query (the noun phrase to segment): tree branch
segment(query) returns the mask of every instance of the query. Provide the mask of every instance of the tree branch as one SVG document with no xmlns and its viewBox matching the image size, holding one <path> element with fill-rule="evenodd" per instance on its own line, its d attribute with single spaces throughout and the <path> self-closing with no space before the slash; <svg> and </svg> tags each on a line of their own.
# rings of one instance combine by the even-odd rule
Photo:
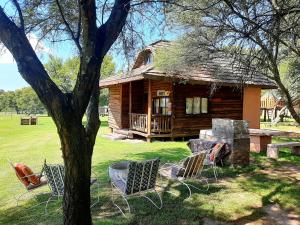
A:
<svg viewBox="0 0 300 225">
<path fill-rule="evenodd" d="M 130 8 L 130 0 L 116 0 L 108 20 L 97 29 L 96 22 L 96 7 L 94 1 L 88 1 L 88 3 L 82 0 L 81 4 L 83 27 L 83 36 L 82 38 L 84 53 L 81 57 L 81 71 L 77 78 L 76 84 L 73 92 L 74 94 L 74 102 L 82 117 L 87 107 L 94 88 L 95 82 L 98 82 L 100 76 L 99 71 L 103 58 L 116 40 L 124 25 Z"/>
<path fill-rule="evenodd" d="M 130 4 L 131 0 L 116 0 L 111 12 L 110 16 L 106 22 L 98 28 L 97 33 L 97 41 L 96 51 L 98 56 L 102 58 L 103 57 L 104 57 L 107 52 L 115 41 L 119 35 L 122 29 L 125 24 L 130 8 Z"/>
<path fill-rule="evenodd" d="M 77 38 L 78 42 L 80 41 L 81 29 L 81 21 L 82 23 L 81 18 L 82 20 L 81 16 L 82 18 L 81 13 L 80 4 L 80 0 L 77 1 L 79 14 L 77 29 L 76 40 Z"/>
<path fill-rule="evenodd" d="M 99 79 L 98 82 L 95 82 L 94 88 L 88 105 L 86 113 L 87 118 L 86 133 L 87 134 L 90 141 L 94 145 L 97 133 L 100 126 L 99 113 L 99 97 L 100 91 L 98 83 L 99 83 Z"/>
<path fill-rule="evenodd" d="M 5 46 L 12 54 L 17 63 L 19 72 L 22 76 L 32 87 L 35 91 L 42 102 L 46 107 L 51 115 L 55 118 L 59 117 L 60 110 L 64 103 L 65 97 L 63 94 L 55 84 L 50 78 L 29 42 L 24 32 L 19 29 L 7 16 L 0 6 L 0 40 Z"/>
<path fill-rule="evenodd" d="M 295 48 L 280 38 L 279 38 L 270 31 L 266 29 L 263 28 L 262 25 L 257 24 L 256 22 L 247 17 L 243 15 L 235 9 L 231 1 L 229 0 L 224 0 L 224 1 L 229 8 L 230 8 L 233 13 L 241 19 L 245 20 L 251 24 L 262 30 L 264 32 L 272 36 L 272 38 L 278 38 L 278 41 L 299 56 L 300 56 L 300 50 L 299 50 L 296 48 Z M 293 12 L 297 12 L 296 10 Z"/>
<path fill-rule="evenodd" d="M 20 24 L 20 28 L 23 32 L 25 31 L 24 20 L 21 8 L 17 0 L 12 0 L 14 5 L 15 5 L 16 8 L 19 16 Z"/>
<path fill-rule="evenodd" d="M 69 23 L 67 21 L 64 15 L 63 10 L 59 2 L 59 0 L 55 0 L 56 4 L 58 7 L 59 12 L 64 23 L 69 33 L 72 38 L 72 39 L 75 43 L 80 53 L 82 50 L 79 40 L 79 37 L 78 33 L 75 37 L 75 35 L 71 28 Z M 79 24 L 81 24 L 80 22 Z M 79 30 L 79 27 L 78 28 Z M 79 33 L 80 35 L 80 32 Z"/>
</svg>

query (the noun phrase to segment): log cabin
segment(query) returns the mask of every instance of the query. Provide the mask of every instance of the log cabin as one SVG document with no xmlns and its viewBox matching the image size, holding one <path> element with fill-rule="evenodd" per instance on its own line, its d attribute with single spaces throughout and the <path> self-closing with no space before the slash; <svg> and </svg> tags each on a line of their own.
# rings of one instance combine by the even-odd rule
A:
<svg viewBox="0 0 300 225">
<path fill-rule="evenodd" d="M 136 59 L 130 72 L 126 74 L 113 76 L 100 81 L 100 88 L 109 88 L 109 114 L 108 125 L 113 133 L 125 134 L 129 136 L 138 135 L 144 137 L 149 141 L 153 138 L 158 138 L 165 137 L 173 139 L 178 137 L 193 136 L 199 135 L 200 129 L 210 129 L 212 125 L 212 118 L 218 118 L 243 119 L 249 121 L 250 128 L 260 128 L 260 104 L 261 90 L 276 88 L 273 82 L 261 75 L 247 76 L 240 67 L 234 66 L 230 60 L 223 58 L 217 58 L 198 67 L 184 73 L 169 73 L 162 71 L 155 67 L 155 52 L 159 49 L 165 48 L 167 50 L 171 43 L 167 41 L 159 41 L 150 45 L 137 54 Z M 212 86 L 217 86 L 215 91 L 211 93 Z"/>
</svg>

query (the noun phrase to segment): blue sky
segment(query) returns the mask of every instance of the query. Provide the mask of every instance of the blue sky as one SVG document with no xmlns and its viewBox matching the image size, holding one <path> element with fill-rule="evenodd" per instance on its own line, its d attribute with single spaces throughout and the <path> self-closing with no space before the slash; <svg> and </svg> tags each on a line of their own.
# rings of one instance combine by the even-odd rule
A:
<svg viewBox="0 0 300 225">
<path fill-rule="evenodd" d="M 19 73 L 17 66 L 12 57 L 10 53 L 7 50 L 5 53 L 0 54 L 0 89 L 7 90 L 13 90 L 28 86 L 29 86 Z M 59 43 L 55 45 L 45 42 L 43 43 L 39 43 L 39 54 L 40 58 L 43 63 L 47 62 L 48 55 L 50 54 L 58 56 L 64 59 L 66 59 L 75 55 L 73 44 L 69 42 L 63 43 Z M 166 31 L 164 36 L 162 37 L 158 29 L 158 28 L 156 32 L 147 27 L 141 25 L 140 30 L 144 33 L 145 39 L 145 43 L 149 44 L 160 39 L 164 39 L 171 40 L 175 39 L 177 35 L 172 32 Z M 121 69 L 124 61 L 118 53 L 113 53 L 114 61 L 117 65 L 117 69 Z M 29 39 L 32 45 L 36 47 L 37 39 L 33 33 Z M 5 2 L 8 0 L 0 0 L 0 7 Z"/>
</svg>

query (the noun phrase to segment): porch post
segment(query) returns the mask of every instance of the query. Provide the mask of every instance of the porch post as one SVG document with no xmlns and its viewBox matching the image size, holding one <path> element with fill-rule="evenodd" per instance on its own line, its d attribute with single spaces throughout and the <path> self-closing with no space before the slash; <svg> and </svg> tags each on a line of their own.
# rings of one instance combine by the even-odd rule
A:
<svg viewBox="0 0 300 225">
<path fill-rule="evenodd" d="M 174 123 L 175 121 L 174 122 L 175 116 L 175 99 L 174 101 L 175 97 L 175 86 L 174 88 L 175 84 L 173 83 L 172 82 L 171 97 L 171 105 L 172 103 L 171 108 L 172 112 L 171 113 L 171 141 L 174 141 L 173 132 Z"/>
<path fill-rule="evenodd" d="M 122 129 L 123 127 L 123 122 L 122 124 L 123 118 L 122 119 L 123 115 L 122 117 L 123 108 L 123 104 L 122 106 L 123 100 L 123 84 L 120 84 L 120 127 L 118 128 Z"/>
<path fill-rule="evenodd" d="M 129 128 L 131 128 L 131 120 L 132 106 L 132 82 L 130 82 L 129 85 Z"/>
<path fill-rule="evenodd" d="M 148 106 L 147 123 L 147 132 L 148 136 L 152 135 L 151 134 L 151 126 L 152 110 L 152 94 L 151 85 L 151 81 L 149 78 L 148 83 Z M 147 142 L 151 142 L 151 138 L 147 136 Z"/>
</svg>

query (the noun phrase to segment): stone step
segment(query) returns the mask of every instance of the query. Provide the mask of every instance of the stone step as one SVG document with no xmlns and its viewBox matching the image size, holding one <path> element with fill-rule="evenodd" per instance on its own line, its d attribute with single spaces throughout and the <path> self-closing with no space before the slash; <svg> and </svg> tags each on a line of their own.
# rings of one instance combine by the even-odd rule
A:
<svg viewBox="0 0 300 225">
<path fill-rule="evenodd" d="M 115 132 L 113 133 L 124 135 L 128 138 L 133 138 L 133 135 L 131 131 L 127 129 L 117 129 L 113 131 Z"/>
<path fill-rule="evenodd" d="M 111 140 L 122 140 L 127 139 L 127 136 L 125 135 L 113 133 L 111 134 L 102 135 L 102 136 Z"/>
</svg>

